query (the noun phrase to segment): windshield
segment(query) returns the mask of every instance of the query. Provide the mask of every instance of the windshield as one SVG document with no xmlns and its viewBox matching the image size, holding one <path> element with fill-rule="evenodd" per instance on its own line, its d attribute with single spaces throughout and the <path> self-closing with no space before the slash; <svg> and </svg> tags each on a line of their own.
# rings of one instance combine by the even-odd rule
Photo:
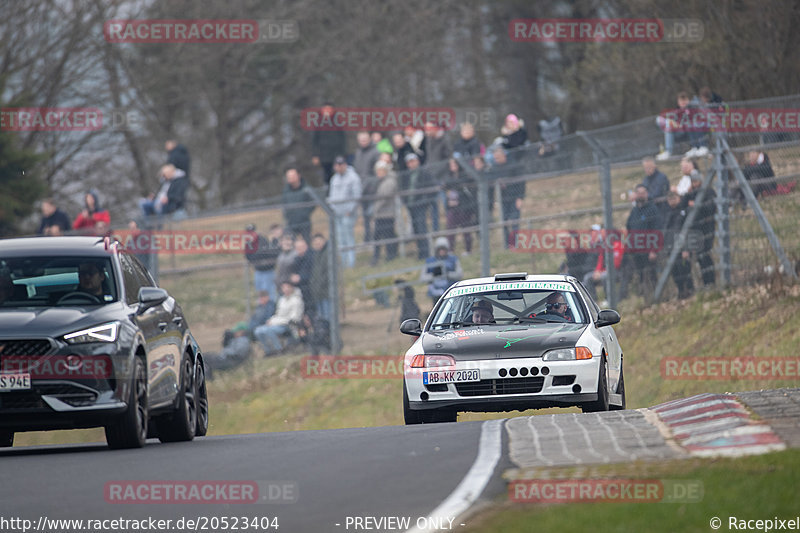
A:
<svg viewBox="0 0 800 533">
<path fill-rule="evenodd" d="M 13 258 L 0 258 L 0 308 L 38 306 L 101 305 L 116 301 L 118 294 L 110 259 L 93 257 L 15 257 Z"/>
<path fill-rule="evenodd" d="M 586 323 L 588 316 L 572 286 L 568 283 L 546 284 L 558 289 L 536 287 L 535 281 L 515 284 L 505 284 L 508 288 L 498 284 L 464 287 L 452 290 L 444 298 L 436 310 L 429 329 L 434 330 L 447 329 L 474 324 L 545 323 Z"/>
</svg>

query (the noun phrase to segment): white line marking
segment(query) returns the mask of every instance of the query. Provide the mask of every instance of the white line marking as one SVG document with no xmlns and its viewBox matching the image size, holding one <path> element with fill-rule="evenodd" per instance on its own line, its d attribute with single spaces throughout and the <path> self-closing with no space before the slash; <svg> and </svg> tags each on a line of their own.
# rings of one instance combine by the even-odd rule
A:
<svg viewBox="0 0 800 533">
<path fill-rule="evenodd" d="M 502 424 L 506 421 L 501 419 L 487 421 L 482 424 L 478 453 L 476 459 L 469 471 L 452 493 L 435 509 L 428 516 L 432 518 L 440 518 L 446 521 L 451 518 L 456 519 L 468 509 L 478 498 L 491 478 L 497 464 L 502 454 Z M 420 533 L 434 531 L 434 529 L 420 529 L 416 527 L 407 531 L 409 533 Z M 438 524 L 437 520 L 429 520 L 428 523 Z"/>
</svg>

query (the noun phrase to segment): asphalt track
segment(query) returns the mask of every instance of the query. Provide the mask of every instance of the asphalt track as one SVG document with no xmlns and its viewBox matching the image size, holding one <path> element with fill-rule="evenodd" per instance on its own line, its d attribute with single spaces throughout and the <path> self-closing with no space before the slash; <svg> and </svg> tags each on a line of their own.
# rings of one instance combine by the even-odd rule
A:
<svg viewBox="0 0 800 533">
<path fill-rule="evenodd" d="M 31 530 L 62 533 L 79 529 L 47 522 L 56 519 L 171 519 L 170 528 L 139 527 L 139 531 L 274 531 L 275 518 L 281 532 L 401 531 L 457 531 L 470 521 L 470 510 L 505 495 L 510 472 L 522 477 L 533 469 L 545 466 L 672 459 L 694 455 L 762 453 L 800 444 L 800 389 L 724 395 L 701 395 L 648 409 L 591 414 L 568 413 L 477 422 L 205 437 L 188 443 L 162 444 L 151 440 L 144 449 L 112 451 L 103 444 L 25 447 L 0 450 L 0 531 L 22 531 L 19 523 L 2 522 L 11 518 L 31 519 Z M 188 481 L 206 484 L 213 481 L 257 484 L 259 502 L 220 503 L 215 494 L 199 503 L 153 501 L 148 492 L 134 503 L 113 500 L 109 487 L 181 485 Z M 245 527 L 242 517 L 258 518 L 260 527 Z M 122 531 L 125 527 L 89 529 L 86 522 L 82 531 Z M 180 518 L 198 521 L 193 527 L 177 527 Z M 750 419 L 750 410 L 761 416 L 759 421 Z M 228 518 L 227 528 L 219 519 Z"/>
</svg>

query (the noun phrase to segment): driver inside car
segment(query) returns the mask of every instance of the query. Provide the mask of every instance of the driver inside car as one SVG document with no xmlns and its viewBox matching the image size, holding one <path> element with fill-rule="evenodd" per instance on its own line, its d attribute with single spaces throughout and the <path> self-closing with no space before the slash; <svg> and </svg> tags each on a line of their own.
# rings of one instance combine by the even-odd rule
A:
<svg viewBox="0 0 800 533">
<path fill-rule="evenodd" d="M 90 294 L 98 298 L 102 298 L 103 294 L 103 285 L 104 277 L 103 273 L 96 263 L 90 262 L 80 264 L 78 269 L 79 283 L 77 290 Z"/>
<path fill-rule="evenodd" d="M 493 307 L 491 303 L 485 300 L 480 299 L 473 302 L 471 309 L 471 322 L 474 324 L 488 324 L 496 322 L 493 315 Z"/>
<path fill-rule="evenodd" d="M 546 299 L 545 312 L 542 316 L 549 317 L 547 318 L 561 319 L 565 321 L 572 321 L 571 317 L 569 314 L 569 307 L 565 300 L 564 296 L 561 292 L 557 291 L 549 294 Z"/>
</svg>

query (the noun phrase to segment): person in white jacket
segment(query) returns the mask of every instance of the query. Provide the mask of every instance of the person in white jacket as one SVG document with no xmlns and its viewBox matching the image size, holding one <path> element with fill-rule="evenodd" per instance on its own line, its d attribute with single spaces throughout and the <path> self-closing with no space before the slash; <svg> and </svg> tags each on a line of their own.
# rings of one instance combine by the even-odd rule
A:
<svg viewBox="0 0 800 533">
<path fill-rule="evenodd" d="M 255 328 L 253 334 L 261 344 L 267 356 L 277 353 L 283 348 L 280 337 L 289 334 L 292 323 L 298 323 L 302 320 L 304 309 L 302 291 L 290 282 L 283 282 L 280 287 L 282 295 L 278 301 L 275 313 L 269 318 L 265 324 Z"/>
<path fill-rule="evenodd" d="M 362 195 L 361 180 L 353 168 L 348 165 L 344 157 L 340 156 L 334 160 L 335 174 L 331 177 L 328 199 L 329 204 L 335 215 L 335 226 L 337 243 L 339 248 L 346 247 L 351 247 L 355 245 L 354 231 L 359 201 Z M 341 260 L 345 267 L 352 268 L 355 263 L 355 251 L 352 249 L 341 251 Z"/>
</svg>

